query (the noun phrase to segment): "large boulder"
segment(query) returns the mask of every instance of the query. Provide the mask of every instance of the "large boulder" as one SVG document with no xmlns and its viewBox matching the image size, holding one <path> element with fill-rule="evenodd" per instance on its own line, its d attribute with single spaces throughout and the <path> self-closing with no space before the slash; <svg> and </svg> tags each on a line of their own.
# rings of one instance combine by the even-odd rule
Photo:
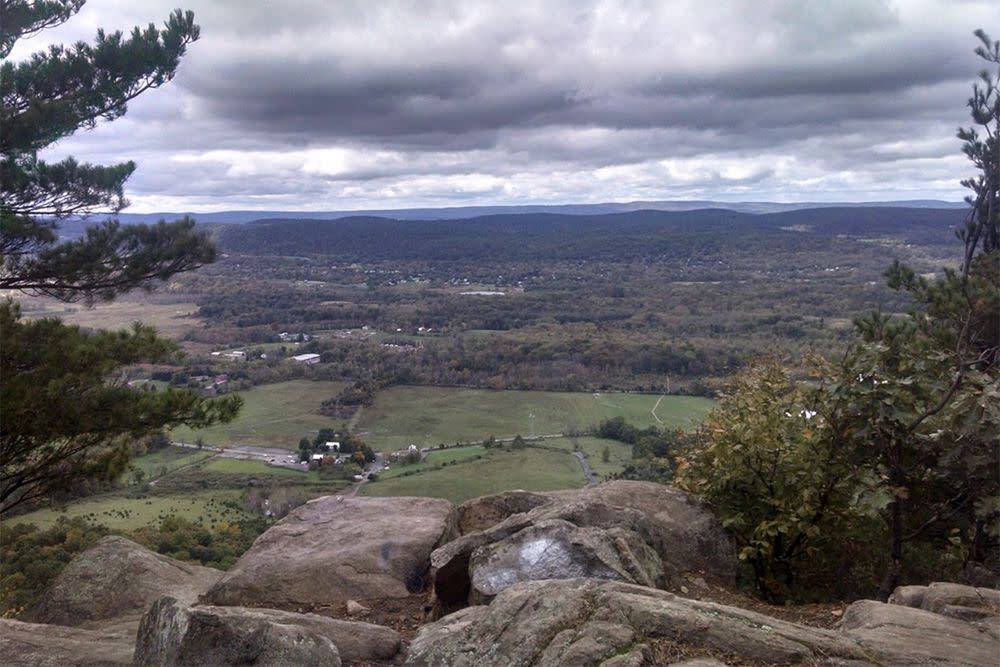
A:
<svg viewBox="0 0 1000 667">
<path fill-rule="evenodd" d="M 402 637 L 392 629 L 366 623 L 339 620 L 313 614 L 302 614 L 274 609 L 203 606 L 185 607 L 168 596 L 156 602 L 142 619 L 135 644 L 135 665 L 249 664 L 327 664 L 386 662 L 396 657 L 402 646 Z"/>
<path fill-rule="evenodd" d="M 659 556 L 634 532 L 615 527 L 610 528 L 578 527 L 567 521 L 555 519 L 535 523 L 500 541 L 480 547 L 472 553 L 469 569 L 473 592 L 486 601 L 514 583 L 521 581 L 579 577 L 625 581 L 650 586 L 663 584 L 663 567 Z"/>
<path fill-rule="evenodd" d="M 412 643 L 406 664 L 412 667 L 437 665 L 472 666 L 554 666 L 559 665 L 636 667 L 670 663 L 678 648 L 719 661 L 771 665 L 804 664 L 852 666 L 955 665 L 970 667 L 995 667 L 1000 650 L 1000 642 L 975 626 L 920 610 L 872 602 L 857 603 L 846 612 L 842 629 L 832 630 L 804 626 L 733 607 L 678 597 L 665 591 L 618 582 L 589 579 L 568 579 L 517 583 L 503 591 L 487 606 L 471 606 L 423 627 Z"/>
<path fill-rule="evenodd" d="M 734 580 L 736 559 L 731 541 L 707 508 L 686 494 L 667 486 L 645 482 L 613 481 L 579 490 L 539 494 L 512 492 L 472 501 L 459 509 L 459 517 L 478 516 L 482 530 L 467 533 L 434 551 L 431 557 L 437 612 L 444 613 L 488 600 L 505 587 L 520 581 L 587 576 L 661 587 L 688 571 L 700 571 L 720 580 Z M 526 511 L 508 513 L 507 510 L 528 507 Z M 498 520 L 488 526 L 490 517 Z"/>
<path fill-rule="evenodd" d="M 980 587 L 975 587 L 945 582 L 934 582 L 928 586 L 921 601 L 921 608 L 928 611 L 950 615 L 956 608 L 979 609 L 986 615 L 1000 616 L 1000 590 Z"/>
<path fill-rule="evenodd" d="M 965 585 L 947 582 L 934 582 L 927 586 L 901 586 L 896 588 L 888 600 L 890 604 L 917 608 L 951 617 L 969 621 L 983 621 L 1000 618 L 1000 590 Z"/>
<path fill-rule="evenodd" d="M 72 626 L 123 616 L 136 616 L 146 610 L 153 601 L 165 595 L 171 595 L 187 604 L 192 603 L 222 577 L 223 571 L 179 561 L 155 553 L 130 540 L 116 536 L 106 536 L 92 547 L 77 555 L 53 581 L 31 613 L 31 620 L 44 623 Z"/>
<path fill-rule="evenodd" d="M 6 667 L 65 667 L 71 665 L 78 667 L 103 667 L 132 664 L 134 634 L 22 622 L 8 619 L 0 619 L 0 662 Z"/>
<path fill-rule="evenodd" d="M 344 604 L 349 600 L 373 600 L 405 597 L 425 590 L 428 579 L 430 552 L 454 536 L 454 508 L 448 501 L 430 498 L 367 498 L 328 496 L 309 501 L 262 534 L 251 547 L 206 595 L 204 601 L 215 605 L 258 606 L 299 611 Z"/>
<path fill-rule="evenodd" d="M 684 492 L 671 486 L 647 482 L 618 480 L 590 486 L 578 490 L 558 491 L 550 494 L 553 499 L 567 501 L 573 500 L 584 503 L 599 503 L 636 510 L 649 519 L 652 525 L 652 546 L 663 555 L 665 564 L 679 571 L 702 570 L 722 580 L 734 580 L 736 571 L 735 551 L 732 543 L 715 516 L 703 502 Z"/>
</svg>

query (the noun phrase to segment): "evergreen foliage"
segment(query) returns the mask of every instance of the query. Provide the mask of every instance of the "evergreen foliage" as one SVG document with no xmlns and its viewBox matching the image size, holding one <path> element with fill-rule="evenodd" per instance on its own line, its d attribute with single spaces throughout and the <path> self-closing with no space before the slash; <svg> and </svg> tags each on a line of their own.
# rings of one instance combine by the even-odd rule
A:
<svg viewBox="0 0 1000 667">
<path fill-rule="evenodd" d="M 67 19 L 84 4 L 78 0 L 35 2 L 13 0 L 3 2 L 0 39 L 4 61 L 0 70 L 0 222 L 0 287 L 50 294 L 65 300 L 107 298 L 214 260 L 214 248 L 203 234 L 195 233 L 191 219 L 148 226 L 122 226 L 112 220 L 90 228 L 82 239 L 59 243 L 57 221 L 71 215 L 83 216 L 108 211 L 114 214 L 126 206 L 124 183 L 137 167 L 132 161 L 106 167 L 78 162 L 71 157 L 51 165 L 37 156 L 40 150 L 80 129 L 93 128 L 99 120 L 113 120 L 125 114 L 129 100 L 172 79 L 186 46 L 200 34 L 191 12 L 174 11 L 162 30 L 151 24 L 144 29 L 136 28 L 130 34 L 98 32 L 95 44 L 55 45 L 18 64 L 5 59 L 17 40 Z"/>
<path fill-rule="evenodd" d="M 38 151 L 69 134 L 124 115 L 132 98 L 171 79 L 188 44 L 199 37 L 192 12 L 174 11 L 163 28 L 135 28 L 129 36 L 99 31 L 94 45 L 53 46 L 17 64 L 6 59 L 17 40 L 65 21 L 83 6 L 81 0 L 4 0 L 0 5 L 0 99 L 0 250 L 0 288 L 47 294 L 66 301 L 108 299 L 133 288 L 150 288 L 155 282 L 214 260 L 216 250 L 205 235 L 194 230 L 193 220 L 123 227 L 113 220 L 89 228 L 81 239 L 60 242 L 57 232 L 60 219 L 106 211 L 117 212 L 127 204 L 122 187 L 136 167 L 132 161 L 107 167 L 78 163 L 72 157 L 51 165 L 38 157 Z M 89 480 L 112 480 L 125 469 L 129 456 L 128 441 L 180 423 L 202 426 L 234 417 L 241 401 L 237 397 L 208 402 L 187 391 L 137 392 L 125 387 L 122 370 L 133 363 L 163 361 L 177 352 L 175 344 L 157 337 L 151 328 L 136 325 L 131 331 L 88 333 L 54 320 L 22 321 L 19 307 L 9 299 L 0 303 L 0 404 L 3 410 L 0 437 L 0 514 Z"/>
</svg>

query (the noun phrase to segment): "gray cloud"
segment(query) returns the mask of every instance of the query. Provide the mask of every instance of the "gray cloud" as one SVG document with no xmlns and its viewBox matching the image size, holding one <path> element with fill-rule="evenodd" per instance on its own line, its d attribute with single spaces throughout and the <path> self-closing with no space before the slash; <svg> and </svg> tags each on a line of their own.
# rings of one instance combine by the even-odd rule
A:
<svg viewBox="0 0 1000 667">
<path fill-rule="evenodd" d="M 307 209 L 547 201 L 587 201 L 677 197 L 756 199 L 960 198 L 959 179 L 969 174 L 952 134 L 966 120 L 965 99 L 978 66 L 971 31 L 979 26 L 1000 34 L 1000 8 L 988 1 L 957 4 L 943 0 L 839 0 L 835 4 L 774 0 L 634 2 L 552 0 L 538 3 L 308 1 L 247 3 L 234 0 L 190 0 L 203 30 L 173 82 L 136 100 L 125 118 L 63 141 L 50 151 L 101 163 L 135 157 L 141 167 L 129 185 L 136 210 L 287 207 Z M 77 18 L 16 49 L 15 59 L 48 42 L 88 38 L 99 25 L 117 29 L 166 17 L 174 3 L 91 0 Z"/>
</svg>

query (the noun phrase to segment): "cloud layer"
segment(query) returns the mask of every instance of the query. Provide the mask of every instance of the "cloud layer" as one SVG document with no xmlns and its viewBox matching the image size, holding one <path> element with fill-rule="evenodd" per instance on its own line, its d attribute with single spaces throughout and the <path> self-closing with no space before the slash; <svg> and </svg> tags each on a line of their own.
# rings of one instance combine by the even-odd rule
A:
<svg viewBox="0 0 1000 667">
<path fill-rule="evenodd" d="M 835 3 L 770 0 L 639 2 L 369 2 L 190 0 L 203 34 L 191 48 L 173 82 L 134 101 L 127 117 L 65 140 L 50 150 L 49 157 L 71 154 L 97 163 L 133 158 L 140 166 L 128 187 L 134 210 L 332 209 L 471 204 L 588 202 L 687 198 L 729 200 L 852 200 L 962 197 L 957 181 L 971 172 L 953 132 L 968 120 L 964 103 L 980 63 L 973 53 L 975 27 L 1000 34 L 1000 7 L 993 2 L 839 0 Z M 17 46 L 16 59 L 49 42 L 91 38 L 97 27 L 122 28 L 164 19 L 175 3 L 92 0 L 70 23 Z"/>
</svg>

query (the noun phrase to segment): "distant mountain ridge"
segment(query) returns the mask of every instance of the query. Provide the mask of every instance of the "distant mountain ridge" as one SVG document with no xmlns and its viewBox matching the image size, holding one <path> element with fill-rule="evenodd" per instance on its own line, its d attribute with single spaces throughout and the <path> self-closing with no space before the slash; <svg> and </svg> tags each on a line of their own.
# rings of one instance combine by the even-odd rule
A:
<svg viewBox="0 0 1000 667">
<path fill-rule="evenodd" d="M 679 212 L 707 209 L 721 209 L 747 214 L 769 214 L 808 209 L 831 208 L 870 208 L 951 209 L 968 207 L 966 203 L 935 200 L 907 200 L 876 202 L 725 202 L 705 200 L 663 200 L 585 204 L 477 206 L 317 211 L 240 210 L 206 213 L 163 212 L 151 213 L 120 213 L 116 218 L 125 223 L 151 223 L 161 219 L 172 220 L 188 215 L 203 223 L 240 224 L 263 219 L 329 220 L 362 217 L 375 217 L 399 220 L 457 220 L 493 215 L 510 215 L 546 213 L 566 215 L 596 215 L 647 210 Z M 92 220 L 100 220 L 107 216 L 92 216 Z"/>
<path fill-rule="evenodd" d="M 688 211 L 645 210 L 587 215 L 574 215 L 549 212 L 486 215 L 460 219 L 410 220 L 358 215 L 334 220 L 291 218 L 257 220 L 249 224 L 221 225 L 216 228 L 222 251 L 262 255 L 330 255 L 345 260 L 449 260 L 483 258 L 512 261 L 551 258 L 571 259 L 614 256 L 618 259 L 689 253 L 692 247 L 711 248 L 775 244 L 791 249 L 829 244 L 839 238 L 894 238 L 901 242 L 923 245 L 942 245 L 954 242 L 954 229 L 961 224 L 967 212 L 958 208 L 829 207 L 756 214 L 736 212 L 728 209 L 700 209 Z"/>
</svg>

